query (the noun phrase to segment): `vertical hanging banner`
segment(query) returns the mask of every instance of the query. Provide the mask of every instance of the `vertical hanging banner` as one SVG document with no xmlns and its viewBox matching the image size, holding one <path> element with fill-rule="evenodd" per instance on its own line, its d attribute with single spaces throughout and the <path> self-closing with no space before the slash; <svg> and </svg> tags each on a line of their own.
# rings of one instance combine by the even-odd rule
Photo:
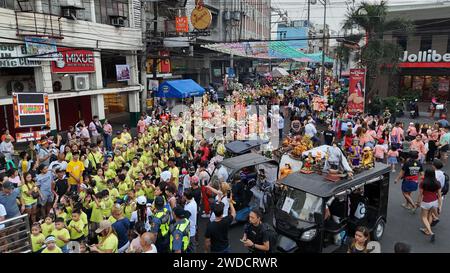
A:
<svg viewBox="0 0 450 273">
<path fill-rule="evenodd" d="M 50 126 L 49 110 L 48 99 L 48 95 L 45 93 L 13 93 L 13 104 L 15 123 L 15 128 L 33 127 L 40 126 Z"/>
<path fill-rule="evenodd" d="M 350 69 L 350 73 L 349 88 L 347 108 L 348 108 L 348 113 L 353 115 L 357 113 L 364 113 L 365 87 L 366 73 L 365 69 Z"/>
<path fill-rule="evenodd" d="M 188 17 L 186 16 L 177 16 L 175 19 L 175 28 L 177 33 L 185 33 L 189 32 L 189 24 Z"/>
</svg>

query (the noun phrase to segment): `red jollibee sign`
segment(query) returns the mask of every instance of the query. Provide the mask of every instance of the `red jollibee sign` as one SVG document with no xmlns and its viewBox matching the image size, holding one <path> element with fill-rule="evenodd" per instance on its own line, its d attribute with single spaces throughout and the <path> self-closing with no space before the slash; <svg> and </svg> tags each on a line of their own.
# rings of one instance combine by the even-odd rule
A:
<svg viewBox="0 0 450 273">
<path fill-rule="evenodd" d="M 93 52 L 88 50 L 80 49 L 58 48 L 59 55 L 59 59 L 57 61 L 53 61 L 51 67 L 53 73 L 88 73 L 95 72 L 95 58 Z"/>
</svg>

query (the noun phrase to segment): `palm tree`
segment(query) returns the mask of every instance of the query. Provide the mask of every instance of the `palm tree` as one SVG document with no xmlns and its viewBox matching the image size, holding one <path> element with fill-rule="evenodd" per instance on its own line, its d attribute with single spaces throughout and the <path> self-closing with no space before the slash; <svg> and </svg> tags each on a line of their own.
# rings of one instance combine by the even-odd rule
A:
<svg viewBox="0 0 450 273">
<path fill-rule="evenodd" d="M 405 34 L 412 32 L 414 28 L 411 21 L 401 18 L 387 18 L 388 6 L 386 0 L 382 0 L 378 3 L 374 4 L 366 2 L 361 2 L 357 7 L 349 7 L 343 27 L 344 30 L 351 30 L 355 28 L 364 30 L 366 36 L 360 35 L 360 41 L 365 37 L 366 43 L 361 47 L 361 51 L 359 55 L 360 65 L 367 68 L 367 76 L 366 91 L 369 98 L 371 97 L 374 80 L 378 76 L 383 73 L 396 73 L 397 69 L 403 49 L 395 43 L 384 40 L 384 35 L 395 31 Z"/>
</svg>

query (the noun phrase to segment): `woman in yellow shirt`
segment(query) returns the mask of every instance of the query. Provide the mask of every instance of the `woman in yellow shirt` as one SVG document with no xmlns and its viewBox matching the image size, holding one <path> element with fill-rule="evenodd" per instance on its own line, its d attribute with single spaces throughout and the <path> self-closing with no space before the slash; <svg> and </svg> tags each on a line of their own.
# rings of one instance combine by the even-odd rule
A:
<svg viewBox="0 0 450 273">
<path fill-rule="evenodd" d="M 25 213 L 28 213 L 31 223 L 36 223 L 37 205 L 37 200 L 38 198 L 41 194 L 39 188 L 37 187 L 32 179 L 32 175 L 29 173 L 25 173 L 22 177 L 21 195 L 25 203 Z"/>
<path fill-rule="evenodd" d="M 105 178 L 103 169 L 99 168 L 97 171 L 97 175 L 93 176 L 93 180 L 97 183 L 95 184 L 98 191 L 99 192 L 103 191 L 103 190 L 107 189 L 106 176 Z"/>
<path fill-rule="evenodd" d="M 101 236 L 99 243 L 91 247 L 90 246 L 91 251 L 99 253 L 117 253 L 118 251 L 118 239 L 112 227 L 112 226 L 111 222 L 107 220 L 103 220 L 100 224 L 99 228 L 95 231 L 95 232 Z"/>
</svg>

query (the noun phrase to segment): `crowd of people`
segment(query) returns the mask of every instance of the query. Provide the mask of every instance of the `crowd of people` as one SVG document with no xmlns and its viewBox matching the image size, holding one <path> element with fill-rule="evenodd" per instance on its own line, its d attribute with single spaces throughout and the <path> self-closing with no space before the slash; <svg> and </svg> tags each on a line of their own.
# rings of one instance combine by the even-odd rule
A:
<svg viewBox="0 0 450 273">
<path fill-rule="evenodd" d="M 223 109 L 217 105 L 195 112 L 196 104 L 186 113 L 173 114 L 168 107 L 158 107 L 140 117 L 133 135 L 128 125 L 115 132 L 107 120 L 101 122 L 96 115 L 88 124 L 83 119 L 63 134 L 49 134 L 37 142 L 30 142 L 27 148 L 20 152 L 18 160 L 14 160 L 14 138 L 6 131 L 1 138 L 0 221 L 10 219 L 25 213 L 29 216 L 33 252 L 52 253 L 70 252 L 75 244 L 80 252 L 117 253 L 168 253 L 203 252 L 230 253 L 229 227 L 236 217 L 235 202 L 225 175 L 210 183 L 215 166 L 225 157 L 225 139 L 221 136 L 204 137 L 195 126 L 187 126 L 187 113 L 202 120 L 209 120 L 219 116 L 207 109 Z M 337 103 L 342 95 L 341 84 L 328 82 L 327 99 L 318 99 L 318 86 L 304 75 L 297 75 L 294 81 L 289 81 L 290 87 L 283 92 L 264 91 L 274 97 L 263 102 L 269 106 L 280 104 L 280 114 L 275 116 L 269 111 L 267 120 L 255 119 L 269 127 L 271 122 L 280 141 L 287 135 L 307 135 L 316 145 L 325 144 L 337 147 L 347 155 L 352 168 L 346 171 L 351 175 L 362 163 L 362 152 L 369 149 L 376 161 L 389 163 L 394 173 L 401 166 L 396 182 L 401 180 L 405 208 L 413 212 L 420 207 L 423 226 L 421 231 L 435 241 L 432 227 L 438 223 L 444 195 L 448 189 L 448 176 L 441 170 L 447 161 L 447 153 L 450 142 L 449 124 L 444 116 L 432 125 L 411 123 L 407 128 L 400 122 L 392 124 L 387 115 L 349 114 L 342 103 Z M 240 242 L 251 252 L 262 253 L 272 251 L 270 232 L 263 220 L 263 214 L 257 209 L 252 209 Z M 358 227 L 354 241 L 349 246 L 349 252 L 367 252 L 368 232 L 364 227 Z M 249 102 L 249 98 L 242 99 L 235 91 L 233 99 L 237 109 L 231 115 L 236 118 Z M 204 234 L 199 235 L 199 218 L 209 219 Z M 243 136 L 250 136 L 252 122 L 246 121 Z M 398 252 L 409 250 L 409 246 L 400 243 Z M 205 244 L 199 249 L 199 237 L 203 235 Z M 253 91 L 254 99 L 258 99 L 261 94 Z M 419 190 L 415 203 L 412 195 Z M 286 133 L 285 124 L 289 124 L 290 130 Z M 277 81 L 271 81 L 264 86 L 273 85 Z M 431 167 L 426 167 L 425 163 L 431 163 Z"/>
</svg>

